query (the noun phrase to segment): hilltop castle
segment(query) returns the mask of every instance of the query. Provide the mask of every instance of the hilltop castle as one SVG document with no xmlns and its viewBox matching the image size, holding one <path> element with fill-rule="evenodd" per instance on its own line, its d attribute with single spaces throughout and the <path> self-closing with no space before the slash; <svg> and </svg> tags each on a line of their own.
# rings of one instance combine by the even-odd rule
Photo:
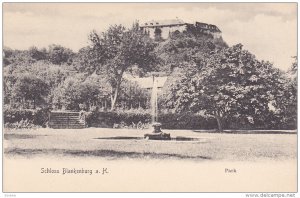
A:
<svg viewBox="0 0 300 198">
<path fill-rule="evenodd" d="M 213 36 L 213 38 L 220 38 L 221 36 L 221 32 L 219 28 L 216 25 L 208 24 L 200 22 L 195 22 L 195 24 L 187 23 L 182 20 L 178 19 L 175 19 L 171 20 L 166 20 L 154 21 L 154 20 L 147 22 L 141 24 L 140 27 L 142 31 L 146 34 L 148 34 L 151 38 L 156 39 L 167 39 L 172 33 L 188 31 L 194 31 L 198 33 L 208 34 Z"/>
</svg>

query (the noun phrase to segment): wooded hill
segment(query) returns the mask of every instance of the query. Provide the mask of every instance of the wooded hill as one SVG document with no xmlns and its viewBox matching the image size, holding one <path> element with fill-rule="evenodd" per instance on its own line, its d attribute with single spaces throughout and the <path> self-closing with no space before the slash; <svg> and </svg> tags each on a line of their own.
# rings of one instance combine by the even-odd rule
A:
<svg viewBox="0 0 300 198">
<path fill-rule="evenodd" d="M 159 108 L 161 112 L 175 113 L 182 114 L 186 113 L 208 117 L 216 118 L 218 129 L 222 131 L 225 122 L 230 122 L 238 125 L 257 126 L 268 128 L 296 128 L 297 86 L 297 59 L 291 67 L 290 71 L 284 72 L 276 68 L 269 61 L 258 61 L 253 54 L 243 49 L 242 43 L 230 47 L 220 38 L 215 40 L 209 35 L 186 31 L 182 33 L 173 33 L 168 40 L 155 41 L 140 31 L 138 24 L 134 24 L 129 30 L 121 25 L 111 25 L 107 31 L 100 33 L 93 31 L 88 35 L 90 44 L 75 52 L 65 47 L 55 44 L 51 45 L 47 48 L 39 49 L 33 46 L 26 50 L 14 50 L 7 47 L 3 49 L 4 58 L 3 65 L 4 108 L 8 113 L 10 109 L 57 109 L 95 111 L 116 111 L 132 109 L 149 109 L 149 91 L 143 89 L 136 83 L 124 78 L 124 74 L 136 77 L 146 77 L 155 72 L 162 76 L 169 76 L 163 88 L 162 95 L 159 99 Z"/>
</svg>

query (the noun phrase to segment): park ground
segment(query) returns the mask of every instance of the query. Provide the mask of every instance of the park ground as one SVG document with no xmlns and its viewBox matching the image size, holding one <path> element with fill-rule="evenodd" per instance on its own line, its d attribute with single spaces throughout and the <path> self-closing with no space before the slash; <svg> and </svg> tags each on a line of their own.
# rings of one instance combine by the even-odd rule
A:
<svg viewBox="0 0 300 198">
<path fill-rule="evenodd" d="M 176 130 L 162 130 L 178 140 L 164 141 L 143 139 L 143 134 L 151 131 L 147 130 L 121 129 L 87 128 L 85 129 L 68 129 L 4 130 L 3 142 L 4 160 L 4 189 L 24 192 L 55 191 L 59 192 L 82 191 L 94 192 L 113 191 L 182 191 L 221 192 L 264 192 L 268 191 L 287 192 L 296 191 L 297 175 L 297 138 L 296 131 L 226 131 L 222 133 L 210 131 Z M 66 176 L 59 176 L 39 173 L 42 168 L 62 169 L 62 167 L 99 169 L 108 168 L 110 176 L 101 176 L 100 180 L 94 176 L 83 176 L 79 179 L 73 175 Z M 62 177 L 64 181 L 69 181 L 68 185 L 60 185 Z M 194 141 L 185 141 L 179 137 L 190 138 Z M 226 169 L 237 170 L 230 173 L 226 172 Z M 49 187 L 49 177 L 52 182 Z"/>
<path fill-rule="evenodd" d="M 8 156 L 16 156 L 33 157 L 47 155 L 52 155 L 60 157 L 64 156 L 85 157 L 101 157 L 109 159 L 126 158 L 132 158 L 147 159 L 151 158 L 164 159 L 170 159 L 207 160 L 225 160 L 242 161 L 275 160 L 296 159 L 297 153 L 297 137 L 294 131 L 226 131 L 223 133 L 213 133 L 213 131 L 172 130 L 163 130 L 167 133 L 170 133 L 173 138 L 177 137 L 179 141 L 144 140 L 143 135 L 150 130 L 118 129 L 88 128 L 86 129 L 44 129 L 30 130 L 8 131 L 4 132 L 4 153 Z M 193 141 L 181 141 L 178 137 L 193 138 Z"/>
</svg>

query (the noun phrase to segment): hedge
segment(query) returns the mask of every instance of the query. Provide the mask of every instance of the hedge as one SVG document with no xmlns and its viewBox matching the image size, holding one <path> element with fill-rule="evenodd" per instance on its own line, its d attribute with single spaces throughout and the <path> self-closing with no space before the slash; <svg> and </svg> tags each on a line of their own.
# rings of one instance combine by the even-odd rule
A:
<svg viewBox="0 0 300 198">
<path fill-rule="evenodd" d="M 144 124 L 151 123 L 151 115 L 148 113 L 143 113 L 121 112 L 91 112 L 86 116 L 86 121 L 89 127 L 107 127 L 109 128 L 114 126 L 114 124 L 119 124 L 124 123 L 128 126 L 133 124 L 142 123 Z M 206 118 L 202 116 L 193 114 L 180 114 L 166 113 L 158 115 L 158 121 L 162 123 L 164 129 L 212 129 L 216 128 L 217 124 L 215 119 L 211 118 Z"/>
<path fill-rule="evenodd" d="M 115 126 L 115 124 L 122 126 L 136 126 L 138 123 L 146 125 L 151 123 L 151 114 L 147 111 L 120 111 L 112 112 L 95 111 L 86 113 L 86 122 L 89 127 L 96 127 L 111 128 Z M 157 120 L 162 123 L 162 129 L 217 129 L 217 124 L 216 119 L 190 113 L 179 114 L 173 113 L 160 113 Z M 19 123 L 24 121 L 32 123 L 31 124 L 45 127 L 47 125 L 49 109 L 39 109 L 35 110 L 19 109 L 4 108 L 4 124 L 8 126 L 13 123 Z M 223 120 L 223 129 L 228 129 L 293 129 L 297 128 L 297 123 L 293 120 L 289 120 L 284 123 L 280 122 L 280 120 L 270 116 L 269 120 L 257 122 L 256 120 L 256 125 L 251 124 L 244 120 L 230 118 L 232 119 Z"/>
<path fill-rule="evenodd" d="M 146 113 L 134 113 L 114 112 L 89 112 L 86 117 L 86 121 L 89 127 L 103 127 L 110 128 L 114 126 L 114 124 L 119 124 L 123 122 L 127 125 L 131 125 L 132 123 L 136 124 L 140 122 L 143 123 L 150 123 L 151 121 L 151 115 Z"/>
<path fill-rule="evenodd" d="M 160 114 L 158 119 L 162 124 L 164 129 L 214 129 L 217 127 L 217 123 L 215 119 L 214 118 L 202 117 L 204 116 L 189 113 L 181 114 L 168 113 L 164 114 Z"/>
<path fill-rule="evenodd" d="M 48 120 L 48 116 L 49 110 L 47 109 L 34 109 L 36 110 L 28 109 L 20 109 L 4 108 L 4 122 L 5 124 L 10 123 L 16 123 L 21 121 L 22 120 L 26 120 L 27 122 L 31 122 L 32 124 L 42 126 L 46 126 L 46 124 Z"/>
<path fill-rule="evenodd" d="M 144 111 L 138 112 L 125 112 L 127 111 L 119 112 L 89 112 L 86 120 L 89 127 L 103 127 L 110 128 L 114 126 L 114 124 L 122 124 L 128 126 L 139 123 L 147 124 L 151 123 L 151 116 L 148 112 Z M 175 113 L 161 113 L 158 117 L 158 121 L 162 124 L 162 128 L 167 129 L 217 129 L 217 122 L 215 118 L 211 117 L 204 117 L 204 116 L 191 113 L 185 113 L 181 114 Z M 278 120 L 271 116 L 266 120 L 255 120 L 256 124 L 252 124 L 248 122 L 246 118 L 230 118 L 222 120 L 223 129 L 232 129 L 234 130 L 238 129 L 249 130 L 282 129 L 293 129 L 297 128 L 297 123 L 295 122 L 280 123 Z"/>
</svg>

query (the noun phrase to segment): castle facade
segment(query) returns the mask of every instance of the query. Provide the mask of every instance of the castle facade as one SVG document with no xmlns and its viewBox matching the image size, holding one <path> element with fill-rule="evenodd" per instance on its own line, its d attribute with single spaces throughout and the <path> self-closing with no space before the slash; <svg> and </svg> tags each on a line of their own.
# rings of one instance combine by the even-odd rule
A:
<svg viewBox="0 0 300 198">
<path fill-rule="evenodd" d="M 188 31 L 193 31 L 197 33 L 201 33 L 211 35 L 215 38 L 220 38 L 221 36 L 221 31 L 216 25 L 199 22 L 195 22 L 194 24 L 190 23 L 186 23 L 182 20 L 178 19 L 175 19 L 171 20 L 163 20 L 157 21 L 153 20 L 148 22 L 142 23 L 140 26 L 141 30 L 146 34 L 147 34 L 152 38 L 157 40 L 162 39 L 167 39 L 172 33 Z"/>
</svg>

